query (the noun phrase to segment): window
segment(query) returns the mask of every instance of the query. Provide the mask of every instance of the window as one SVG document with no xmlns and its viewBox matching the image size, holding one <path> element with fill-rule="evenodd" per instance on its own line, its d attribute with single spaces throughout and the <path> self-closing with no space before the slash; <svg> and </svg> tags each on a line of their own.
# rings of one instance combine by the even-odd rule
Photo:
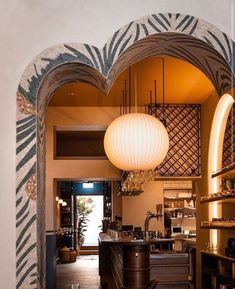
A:
<svg viewBox="0 0 235 289">
<path fill-rule="evenodd" d="M 55 131 L 55 158 L 58 159 L 62 158 L 65 159 L 74 159 L 78 158 L 87 159 L 107 159 L 104 149 L 103 141 L 105 132 L 105 130 L 92 130 L 94 131 L 89 130 L 71 131 Z"/>
</svg>

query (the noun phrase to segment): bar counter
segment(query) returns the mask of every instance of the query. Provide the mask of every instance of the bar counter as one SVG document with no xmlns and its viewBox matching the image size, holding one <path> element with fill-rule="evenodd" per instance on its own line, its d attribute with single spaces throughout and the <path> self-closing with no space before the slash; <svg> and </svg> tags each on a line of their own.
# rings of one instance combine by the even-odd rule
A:
<svg viewBox="0 0 235 289">
<path fill-rule="evenodd" d="M 144 289 L 148 282 L 153 279 L 157 279 L 159 283 L 158 288 L 189 289 L 188 272 L 188 254 L 182 253 L 177 253 L 168 249 L 157 254 L 150 254 L 150 246 L 154 244 L 168 246 L 175 242 L 173 239 L 159 239 L 137 240 L 132 240 L 127 237 L 123 238 L 114 238 L 107 235 L 102 232 L 99 236 L 99 272 L 101 283 L 101 289 Z"/>
</svg>

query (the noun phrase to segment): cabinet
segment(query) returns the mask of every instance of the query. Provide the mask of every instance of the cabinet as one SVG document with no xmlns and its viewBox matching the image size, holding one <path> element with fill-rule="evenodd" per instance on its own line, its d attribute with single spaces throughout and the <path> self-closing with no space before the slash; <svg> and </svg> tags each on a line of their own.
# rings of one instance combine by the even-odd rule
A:
<svg viewBox="0 0 235 289">
<path fill-rule="evenodd" d="M 234 289 L 235 287 L 235 259 L 233 258 L 227 257 L 224 255 L 222 255 L 215 253 L 205 251 L 201 251 L 202 263 L 202 289 Z"/>
</svg>

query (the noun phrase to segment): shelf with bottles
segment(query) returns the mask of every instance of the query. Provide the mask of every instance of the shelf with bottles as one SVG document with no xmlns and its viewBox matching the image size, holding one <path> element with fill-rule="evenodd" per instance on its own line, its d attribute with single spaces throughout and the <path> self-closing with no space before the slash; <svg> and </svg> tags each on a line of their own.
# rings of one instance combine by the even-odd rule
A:
<svg viewBox="0 0 235 289">
<path fill-rule="evenodd" d="M 67 213 L 72 214 L 72 203 L 71 199 L 64 199 L 63 199 L 65 203 L 66 201 L 66 205 L 61 207 L 61 213 L 63 214 Z"/>
<path fill-rule="evenodd" d="M 207 203 L 215 202 L 220 203 L 235 203 L 235 190 L 233 189 L 229 190 L 228 190 L 216 193 L 201 197 L 200 203 L 202 204 Z"/>
<path fill-rule="evenodd" d="M 194 220 L 197 218 L 194 216 L 189 216 L 191 217 L 185 216 L 181 217 L 171 217 L 172 220 L 175 220 L 180 219 L 178 220 L 185 219 Z"/>
<path fill-rule="evenodd" d="M 202 221 L 201 224 L 201 228 L 204 229 L 218 229 L 231 230 L 235 229 L 235 217 L 231 217 L 233 218 L 213 218 L 212 221 Z"/>
<path fill-rule="evenodd" d="M 109 196 L 105 195 L 107 196 L 104 196 L 104 206 L 103 210 L 104 218 L 110 218 L 112 215 L 112 203 L 111 196 L 107 195 Z"/>
<path fill-rule="evenodd" d="M 65 228 L 70 227 L 72 227 L 72 224 L 65 223 L 61 223 L 61 227 Z"/>
<path fill-rule="evenodd" d="M 164 209 L 169 211 L 184 210 L 188 209 L 189 210 L 196 210 L 195 205 L 195 200 L 193 200 L 190 198 L 164 198 Z"/>
<path fill-rule="evenodd" d="M 185 208 L 165 208 L 165 211 L 168 211 L 170 213 L 171 217 L 172 220 L 177 219 L 179 220 L 184 219 L 189 219 L 193 220 L 196 219 L 196 209 L 194 208 L 189 208 L 191 209 Z"/>
</svg>

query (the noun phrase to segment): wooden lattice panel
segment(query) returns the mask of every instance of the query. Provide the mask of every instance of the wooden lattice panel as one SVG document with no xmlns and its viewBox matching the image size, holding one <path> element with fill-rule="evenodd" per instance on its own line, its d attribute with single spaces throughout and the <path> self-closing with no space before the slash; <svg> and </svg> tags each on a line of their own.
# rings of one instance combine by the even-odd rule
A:
<svg viewBox="0 0 235 289">
<path fill-rule="evenodd" d="M 197 104 L 172 104 L 160 105 L 150 104 L 148 107 L 148 113 L 154 115 L 165 124 L 169 137 L 170 144 L 168 153 L 162 164 L 158 167 L 158 171 L 161 176 L 172 176 L 176 177 L 183 176 L 187 177 L 190 176 L 201 176 L 201 158 L 200 135 L 200 122 L 201 106 Z"/>
<path fill-rule="evenodd" d="M 235 105 L 233 105 L 230 112 L 227 123 L 225 133 L 223 147 L 223 153 L 222 166 L 223 168 L 228 166 L 235 162 Z"/>
</svg>

